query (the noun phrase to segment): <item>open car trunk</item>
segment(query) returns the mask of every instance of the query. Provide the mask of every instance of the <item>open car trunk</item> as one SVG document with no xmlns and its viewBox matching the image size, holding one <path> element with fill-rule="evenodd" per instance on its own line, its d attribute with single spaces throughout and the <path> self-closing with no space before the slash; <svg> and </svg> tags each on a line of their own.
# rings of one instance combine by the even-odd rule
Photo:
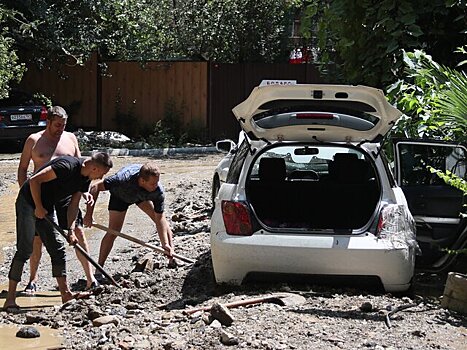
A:
<svg viewBox="0 0 467 350">
<path fill-rule="evenodd" d="M 258 157 L 252 165 L 247 183 L 246 194 L 251 207 L 257 218 L 262 224 L 271 228 L 318 230 L 328 229 L 348 231 L 363 228 L 372 218 L 377 206 L 381 193 L 379 182 L 373 164 L 362 152 L 353 148 L 331 145 L 282 144 L 269 149 Z"/>
</svg>

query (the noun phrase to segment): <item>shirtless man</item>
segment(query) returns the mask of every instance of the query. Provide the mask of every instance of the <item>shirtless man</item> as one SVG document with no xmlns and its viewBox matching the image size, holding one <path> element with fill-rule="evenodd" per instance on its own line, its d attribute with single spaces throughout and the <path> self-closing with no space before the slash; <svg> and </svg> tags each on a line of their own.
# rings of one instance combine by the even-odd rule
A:
<svg viewBox="0 0 467 350">
<path fill-rule="evenodd" d="M 24 184 L 27 179 L 27 173 L 30 161 L 33 160 L 34 172 L 52 159 L 61 156 L 69 156 L 80 157 L 81 155 L 76 137 L 73 133 L 65 131 L 68 116 L 65 110 L 59 106 L 54 106 L 48 109 L 47 123 L 45 130 L 32 134 L 27 138 L 22 152 L 18 169 L 18 182 L 20 187 Z M 30 260 L 30 279 L 28 284 L 25 289 L 26 293 L 32 294 L 36 293 L 38 276 L 37 272 L 42 254 L 42 239 L 36 234 L 33 245 L 33 250 Z M 86 288 L 91 288 L 96 287 L 98 283 L 92 274 L 90 262 L 76 250 L 77 256 L 86 274 L 87 284 Z M 74 231 L 80 245 L 89 253 L 88 244 L 84 234 L 81 211 L 79 212 Z M 69 197 L 55 207 L 56 212 L 59 223 L 62 228 L 67 229 L 66 213 L 70 198 Z"/>
</svg>

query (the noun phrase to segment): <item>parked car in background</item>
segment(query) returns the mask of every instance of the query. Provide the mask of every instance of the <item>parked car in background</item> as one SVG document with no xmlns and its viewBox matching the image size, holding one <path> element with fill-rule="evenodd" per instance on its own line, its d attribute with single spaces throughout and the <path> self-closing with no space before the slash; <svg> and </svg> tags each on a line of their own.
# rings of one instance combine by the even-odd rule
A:
<svg viewBox="0 0 467 350">
<path fill-rule="evenodd" d="M 228 156 L 230 160 L 227 175 L 216 196 L 211 222 L 211 251 L 215 278 L 218 283 L 240 284 L 246 279 L 269 275 L 305 275 L 313 277 L 325 276 L 345 281 L 367 281 L 382 286 L 388 292 L 405 291 L 411 286 L 416 254 L 419 250 L 415 237 L 415 225 L 403 192 L 395 182 L 381 147 L 381 141 L 402 113 L 389 104 L 381 90 L 363 86 L 314 85 L 257 86 L 246 100 L 232 110 L 246 135 Z"/>
<path fill-rule="evenodd" d="M 4 99 L 0 99 L 0 141 L 9 141 L 22 143 L 31 134 L 45 128 L 47 116 L 47 108 L 31 94 L 22 90 L 12 89 L 9 93 L 9 97 Z"/>
</svg>

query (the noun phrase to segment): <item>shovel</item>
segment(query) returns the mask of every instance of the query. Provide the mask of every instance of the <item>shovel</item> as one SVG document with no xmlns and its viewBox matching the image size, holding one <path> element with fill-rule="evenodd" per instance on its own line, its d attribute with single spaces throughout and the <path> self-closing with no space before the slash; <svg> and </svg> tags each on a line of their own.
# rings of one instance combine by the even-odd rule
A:
<svg viewBox="0 0 467 350">
<path fill-rule="evenodd" d="M 138 244 L 151 249 L 159 253 L 166 255 L 168 255 L 166 251 L 162 248 L 143 241 L 136 238 L 132 236 L 122 233 L 118 231 L 99 224 L 97 223 L 93 223 L 92 225 L 97 228 L 104 231 L 108 232 L 119 237 L 121 237 Z M 195 262 L 195 260 L 186 257 L 175 253 L 172 254 L 173 257 L 185 262 L 190 263 L 190 264 Z"/>
<path fill-rule="evenodd" d="M 114 278 L 103 269 L 96 261 L 92 259 L 86 251 L 77 243 L 77 244 L 73 245 L 73 247 L 81 253 L 91 264 L 109 280 L 116 286 L 119 287 L 118 283 L 114 280 Z M 62 228 L 47 216 L 45 216 L 45 220 L 48 222 L 67 240 L 67 235 Z"/>
</svg>

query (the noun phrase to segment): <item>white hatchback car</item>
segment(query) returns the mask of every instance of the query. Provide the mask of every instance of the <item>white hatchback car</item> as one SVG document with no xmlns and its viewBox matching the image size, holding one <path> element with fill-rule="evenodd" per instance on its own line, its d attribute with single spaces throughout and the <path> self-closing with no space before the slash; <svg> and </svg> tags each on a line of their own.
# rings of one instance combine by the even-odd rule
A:
<svg viewBox="0 0 467 350">
<path fill-rule="evenodd" d="M 402 191 L 396 184 L 380 147 L 384 136 L 402 113 L 390 105 L 380 90 L 363 86 L 317 85 L 298 85 L 280 86 L 275 85 L 255 88 L 246 100 L 233 109 L 245 135 L 230 157 L 226 180 L 217 191 L 211 223 L 211 251 L 215 278 L 218 283 L 240 284 L 247 277 L 265 274 L 289 274 L 376 279 L 389 292 L 405 291 L 410 287 L 414 271 L 415 256 L 419 250 L 415 237 L 415 224 Z"/>
</svg>

